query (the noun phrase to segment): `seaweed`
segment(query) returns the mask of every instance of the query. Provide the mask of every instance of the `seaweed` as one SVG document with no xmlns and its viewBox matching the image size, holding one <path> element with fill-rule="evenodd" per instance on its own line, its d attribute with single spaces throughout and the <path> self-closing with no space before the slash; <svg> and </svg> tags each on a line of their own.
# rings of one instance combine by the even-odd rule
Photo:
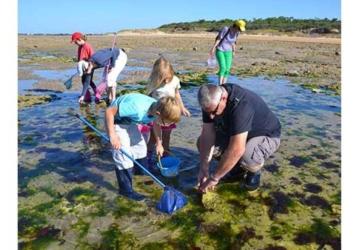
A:
<svg viewBox="0 0 360 250">
<path fill-rule="evenodd" d="M 331 245 L 333 249 L 341 249 L 341 240 L 339 231 L 335 228 L 330 225 L 322 219 L 315 218 L 317 219 L 313 219 L 313 223 L 310 227 L 306 227 L 302 229 L 297 233 L 295 239 L 294 237 L 294 242 L 299 245 L 304 245 L 313 242 L 315 242 L 321 246 L 327 244 Z"/>
<path fill-rule="evenodd" d="M 114 223 L 109 226 L 109 228 L 105 231 L 101 232 L 101 237 L 102 235 L 100 246 L 99 245 L 98 249 L 138 249 L 139 244 L 137 239 L 132 233 L 128 233 L 122 232 L 119 228 L 118 224 Z"/>
</svg>

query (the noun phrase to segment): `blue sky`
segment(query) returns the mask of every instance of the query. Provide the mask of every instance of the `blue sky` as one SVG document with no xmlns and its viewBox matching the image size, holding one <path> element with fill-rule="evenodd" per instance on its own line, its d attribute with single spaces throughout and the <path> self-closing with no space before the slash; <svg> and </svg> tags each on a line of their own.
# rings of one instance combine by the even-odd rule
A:
<svg viewBox="0 0 360 250">
<path fill-rule="evenodd" d="M 283 16 L 298 18 L 336 18 L 341 19 L 341 0 L 252 0 L 248 1 L 232 0 L 212 0 L 204 1 L 188 0 L 174 1 L 152 0 L 58 0 L 18 0 L 18 32 L 23 33 L 71 33 L 75 31 L 81 31 L 87 33 L 97 33 L 118 31 L 123 29 L 146 28 L 155 28 L 163 24 L 174 22 L 178 22 L 195 21 L 200 19 L 213 20 L 218 20 L 227 18 L 234 19 L 243 18 L 247 19 Z"/>
</svg>

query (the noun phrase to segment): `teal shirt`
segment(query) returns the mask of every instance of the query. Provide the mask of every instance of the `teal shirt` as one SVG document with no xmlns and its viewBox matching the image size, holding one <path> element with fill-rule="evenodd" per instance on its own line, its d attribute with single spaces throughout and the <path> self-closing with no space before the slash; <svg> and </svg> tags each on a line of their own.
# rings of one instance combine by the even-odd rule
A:
<svg viewBox="0 0 360 250">
<path fill-rule="evenodd" d="M 149 96 L 137 93 L 129 93 L 131 94 L 122 95 L 112 102 L 111 107 L 115 106 L 119 109 L 115 116 L 115 123 L 120 123 L 127 124 L 131 123 L 134 124 L 146 124 L 151 122 L 155 120 L 155 116 L 148 116 L 148 112 L 152 104 L 157 101 L 157 100 Z"/>
</svg>

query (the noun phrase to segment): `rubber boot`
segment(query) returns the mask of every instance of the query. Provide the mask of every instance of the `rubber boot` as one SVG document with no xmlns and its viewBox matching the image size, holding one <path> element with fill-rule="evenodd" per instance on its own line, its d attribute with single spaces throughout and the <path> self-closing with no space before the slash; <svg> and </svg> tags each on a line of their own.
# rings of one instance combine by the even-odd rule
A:
<svg viewBox="0 0 360 250">
<path fill-rule="evenodd" d="M 119 189 L 119 194 L 123 196 L 132 200 L 139 201 L 144 200 L 145 196 L 138 193 L 133 190 L 132 185 L 132 174 L 133 168 L 128 169 L 120 170 L 116 167 L 115 168 L 116 176 L 118 181 Z"/>
<path fill-rule="evenodd" d="M 245 180 L 245 188 L 249 191 L 253 191 L 259 188 L 260 184 L 261 172 L 260 170 L 254 173 L 250 172 L 248 172 L 246 177 Z"/>
<path fill-rule="evenodd" d="M 84 97 L 84 102 L 89 103 L 91 103 L 91 95 L 89 91 L 90 90 L 87 90 Z"/>
<path fill-rule="evenodd" d="M 101 101 L 101 97 L 105 90 L 106 90 L 107 86 L 106 82 L 102 81 L 104 82 L 102 82 L 96 87 L 95 98 L 95 102 L 98 103 Z"/>
</svg>

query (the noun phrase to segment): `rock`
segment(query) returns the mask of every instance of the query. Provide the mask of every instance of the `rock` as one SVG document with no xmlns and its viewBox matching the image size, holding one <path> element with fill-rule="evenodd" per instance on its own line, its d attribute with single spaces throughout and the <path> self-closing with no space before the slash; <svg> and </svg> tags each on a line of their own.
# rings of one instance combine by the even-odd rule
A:
<svg viewBox="0 0 360 250">
<path fill-rule="evenodd" d="M 30 107 L 30 106 L 42 104 L 50 102 L 61 99 L 61 98 L 54 94 L 52 94 L 43 96 L 37 95 L 31 95 L 19 96 L 18 99 L 18 108 L 20 109 L 26 107 Z"/>
<path fill-rule="evenodd" d="M 335 29 L 332 29 L 331 28 L 330 33 L 339 34 L 340 33 L 339 29 L 333 28 Z"/>
<path fill-rule="evenodd" d="M 275 54 L 280 55 L 281 53 L 277 51 L 275 51 Z"/>
<path fill-rule="evenodd" d="M 322 91 L 323 90 L 316 88 L 314 88 L 310 90 L 314 93 L 321 93 Z"/>
<path fill-rule="evenodd" d="M 243 50 L 243 49 L 242 45 L 240 48 L 239 46 L 239 50 Z"/>
<path fill-rule="evenodd" d="M 340 56 L 342 54 L 338 51 L 335 51 L 335 55 Z"/>
<path fill-rule="evenodd" d="M 250 65 L 254 66 L 258 65 L 258 62 L 255 62 Z"/>
<path fill-rule="evenodd" d="M 298 71 L 296 70 L 291 70 L 287 72 L 286 75 L 296 77 L 300 75 Z"/>
<path fill-rule="evenodd" d="M 197 47 L 193 47 L 193 51 L 197 51 Z"/>
</svg>

